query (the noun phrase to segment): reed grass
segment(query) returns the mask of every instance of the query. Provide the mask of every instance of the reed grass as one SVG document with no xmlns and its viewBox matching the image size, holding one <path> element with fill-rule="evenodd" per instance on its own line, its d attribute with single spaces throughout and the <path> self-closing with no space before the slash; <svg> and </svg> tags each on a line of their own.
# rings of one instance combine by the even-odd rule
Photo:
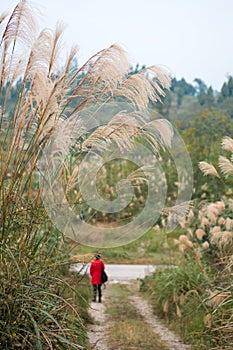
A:
<svg viewBox="0 0 233 350">
<path fill-rule="evenodd" d="M 75 283 L 64 272 L 70 263 L 69 254 L 63 243 L 63 234 L 54 228 L 45 209 L 38 180 L 38 165 L 44 148 L 50 141 L 52 136 L 56 134 L 61 148 L 66 146 L 71 136 L 64 126 L 64 121 L 74 117 L 91 105 L 98 109 L 108 102 L 120 97 L 134 106 L 135 110 L 131 115 L 116 115 L 114 120 L 102 127 L 96 128 L 91 135 L 86 133 L 83 142 L 83 152 L 91 152 L 92 145 L 101 145 L 101 140 L 114 140 L 120 148 L 129 146 L 131 139 L 143 131 L 144 124 L 141 115 L 148 103 L 159 100 L 170 83 L 169 73 L 158 67 L 143 68 L 137 75 L 132 77 L 128 74 L 130 66 L 126 54 L 121 47 L 114 45 L 95 54 L 81 67 L 77 67 L 73 64 L 78 48 L 73 47 L 62 67 L 59 64 L 63 27 L 59 22 L 54 32 L 47 29 L 38 32 L 35 17 L 34 8 L 29 1 L 21 0 L 9 16 L 1 15 L 0 26 L 0 165 L 0 218 L 1 222 L 0 233 L 0 345 L 1 349 L 88 349 L 88 345 L 84 320 L 87 316 L 85 310 L 88 297 L 88 287 L 83 284 L 82 277 L 78 276 Z M 66 194 L 75 189 L 78 169 L 77 165 L 70 169 L 67 164 L 60 168 Z M 163 135 L 171 135 L 168 124 L 160 122 L 158 126 L 158 143 L 155 138 L 153 144 L 156 151 L 159 143 L 169 142 Z"/>
<path fill-rule="evenodd" d="M 232 267 L 233 241 L 232 190 L 230 189 L 223 197 L 214 202 L 201 202 L 194 207 L 192 211 L 180 225 L 184 232 L 173 240 L 180 250 L 180 257 L 177 261 L 177 267 L 173 269 L 165 269 L 157 272 L 151 277 L 146 278 L 142 283 L 142 290 L 146 290 L 152 301 L 155 311 L 188 341 L 192 343 L 194 349 L 214 349 L 229 350 L 233 347 L 232 328 L 233 295 L 232 284 Z M 200 162 L 200 168 L 204 175 L 212 175 L 219 178 L 222 183 L 225 178 L 232 175 L 232 169 L 233 139 L 227 136 L 222 138 L 222 149 L 227 152 L 226 156 L 219 156 L 219 171 L 207 162 Z"/>
</svg>

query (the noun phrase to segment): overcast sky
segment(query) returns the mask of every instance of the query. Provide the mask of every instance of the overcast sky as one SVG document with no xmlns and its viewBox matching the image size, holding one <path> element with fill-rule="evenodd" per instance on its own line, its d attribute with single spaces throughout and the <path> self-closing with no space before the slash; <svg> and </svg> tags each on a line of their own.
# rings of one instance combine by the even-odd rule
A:
<svg viewBox="0 0 233 350">
<path fill-rule="evenodd" d="M 191 84 L 195 78 L 200 78 L 208 85 L 212 85 L 214 89 L 220 90 L 223 82 L 227 80 L 227 76 L 233 74 L 233 0 L 112 0 L 34 0 L 34 4 L 39 7 L 44 16 L 40 23 L 44 27 L 54 28 L 58 20 L 62 20 L 67 25 L 64 34 L 65 49 L 66 53 L 73 44 L 78 44 L 80 48 L 77 60 L 82 63 L 96 52 L 114 43 L 120 44 L 129 54 L 132 64 L 148 65 L 161 64 L 167 66 L 173 75 L 179 79 L 183 77 Z M 12 11 L 18 0 L 0 0 L 1 12 L 7 10 Z"/>
</svg>

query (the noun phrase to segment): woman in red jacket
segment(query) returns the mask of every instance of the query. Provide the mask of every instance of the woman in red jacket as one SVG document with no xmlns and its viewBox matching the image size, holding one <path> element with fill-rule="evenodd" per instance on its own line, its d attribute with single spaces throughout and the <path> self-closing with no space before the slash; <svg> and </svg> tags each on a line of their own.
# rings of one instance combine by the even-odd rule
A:
<svg viewBox="0 0 233 350">
<path fill-rule="evenodd" d="M 95 260 L 92 261 L 90 267 L 91 283 L 93 286 L 93 301 L 96 302 L 97 292 L 98 290 L 98 301 L 101 302 L 101 298 L 102 294 L 101 290 L 102 280 L 102 270 L 106 269 L 105 268 L 104 261 L 100 259 L 101 257 L 100 253 L 95 255 Z"/>
</svg>

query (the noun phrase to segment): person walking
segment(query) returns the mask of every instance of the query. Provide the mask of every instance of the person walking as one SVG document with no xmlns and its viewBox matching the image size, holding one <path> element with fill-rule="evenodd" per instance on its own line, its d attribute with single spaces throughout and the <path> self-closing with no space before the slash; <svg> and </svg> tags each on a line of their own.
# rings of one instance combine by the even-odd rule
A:
<svg viewBox="0 0 233 350">
<path fill-rule="evenodd" d="M 96 302 L 97 296 L 97 291 L 98 293 L 98 301 L 101 302 L 102 293 L 101 289 L 102 283 L 102 272 L 105 268 L 105 265 L 103 260 L 101 260 L 101 256 L 98 252 L 95 256 L 95 260 L 92 261 L 90 267 L 91 283 L 93 286 L 93 302 Z"/>
</svg>

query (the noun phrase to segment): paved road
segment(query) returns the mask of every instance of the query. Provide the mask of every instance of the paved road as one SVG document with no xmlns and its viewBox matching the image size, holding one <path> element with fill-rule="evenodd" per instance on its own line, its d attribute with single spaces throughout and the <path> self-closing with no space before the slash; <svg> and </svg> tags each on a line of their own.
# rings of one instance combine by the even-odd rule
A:
<svg viewBox="0 0 233 350">
<path fill-rule="evenodd" d="M 126 281 L 139 278 L 143 278 L 147 275 L 151 273 L 156 270 L 159 266 L 147 265 L 138 265 L 110 264 L 106 264 L 105 267 L 107 273 L 110 281 Z M 81 264 L 73 264 L 70 269 L 72 271 L 80 271 L 81 273 L 85 273 L 89 271 L 89 264 L 85 265 Z"/>
</svg>

